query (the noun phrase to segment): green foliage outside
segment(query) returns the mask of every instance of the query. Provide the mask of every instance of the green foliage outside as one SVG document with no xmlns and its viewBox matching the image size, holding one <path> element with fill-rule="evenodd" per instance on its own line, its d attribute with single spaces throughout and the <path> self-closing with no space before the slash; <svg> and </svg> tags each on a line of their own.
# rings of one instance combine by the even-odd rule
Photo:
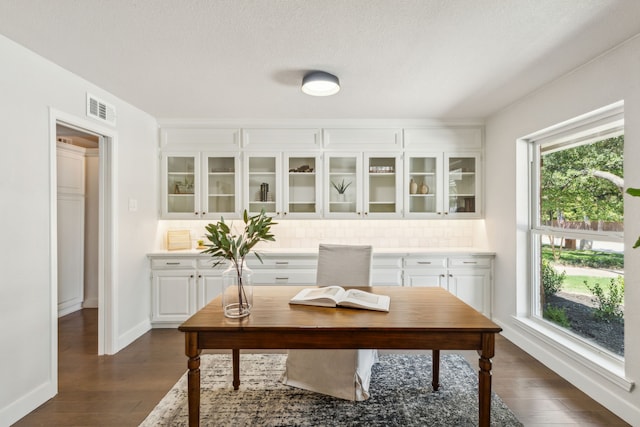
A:
<svg viewBox="0 0 640 427">
<path fill-rule="evenodd" d="M 621 321 L 624 316 L 622 306 L 624 295 L 624 279 L 621 275 L 615 278 L 611 278 L 606 291 L 597 282 L 592 286 L 588 285 L 585 280 L 585 284 L 594 296 L 593 300 L 597 305 L 594 315 L 596 319 L 607 322 L 617 321 Z"/>
<path fill-rule="evenodd" d="M 555 323 L 562 327 L 566 328 L 570 328 L 571 325 L 567 315 L 565 309 L 548 304 L 545 308 L 543 314 L 543 318 Z"/>
<path fill-rule="evenodd" d="M 563 265 L 568 265 L 582 267 L 587 267 L 605 269 L 624 269 L 624 253 L 602 251 L 584 250 L 570 250 L 564 249 L 560 255 L 557 263 Z M 554 261 L 553 249 L 544 244 L 541 251 L 543 260 Z"/>
<path fill-rule="evenodd" d="M 542 152 L 541 178 L 541 221 L 556 220 L 560 211 L 565 221 L 582 221 L 587 217 L 591 220 L 600 220 L 608 222 L 623 222 L 623 194 L 620 188 L 610 180 L 606 179 L 593 172 L 604 172 L 619 178 L 623 178 L 623 161 L 624 135 L 592 143 L 547 153 Z"/>
<path fill-rule="evenodd" d="M 548 298 L 561 290 L 564 279 L 566 274 L 563 272 L 559 273 L 552 267 L 550 262 L 543 259 L 541 268 L 543 288 L 545 298 Z"/>
</svg>

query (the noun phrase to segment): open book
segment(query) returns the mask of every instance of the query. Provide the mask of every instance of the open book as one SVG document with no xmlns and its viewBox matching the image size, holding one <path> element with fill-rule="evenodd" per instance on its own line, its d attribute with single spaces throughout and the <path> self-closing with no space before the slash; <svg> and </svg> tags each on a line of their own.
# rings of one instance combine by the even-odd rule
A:
<svg viewBox="0 0 640 427">
<path fill-rule="evenodd" d="M 388 312 L 390 304 L 390 296 L 374 294 L 356 289 L 346 290 L 339 286 L 328 286 L 319 288 L 307 288 L 302 290 L 290 300 L 289 304 L 297 304 L 330 307 L 334 307 L 338 306 Z"/>
</svg>

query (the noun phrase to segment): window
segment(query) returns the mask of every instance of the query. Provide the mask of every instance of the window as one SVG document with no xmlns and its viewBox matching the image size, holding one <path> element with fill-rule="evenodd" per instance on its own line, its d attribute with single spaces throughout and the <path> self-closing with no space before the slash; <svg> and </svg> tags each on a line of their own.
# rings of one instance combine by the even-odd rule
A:
<svg viewBox="0 0 640 427">
<path fill-rule="evenodd" d="M 530 187 L 531 193 L 530 237 L 531 283 L 529 301 L 530 318 L 556 334 L 560 334 L 584 350 L 604 354 L 613 359 L 624 360 L 624 257 L 623 234 L 623 159 L 624 135 L 622 105 L 618 104 L 529 138 L 531 163 Z"/>
</svg>

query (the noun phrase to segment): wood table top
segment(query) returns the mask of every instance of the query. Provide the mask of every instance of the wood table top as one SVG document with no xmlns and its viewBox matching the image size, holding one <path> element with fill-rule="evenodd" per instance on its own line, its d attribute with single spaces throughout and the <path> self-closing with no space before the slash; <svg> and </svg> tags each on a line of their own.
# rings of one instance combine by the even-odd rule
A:
<svg viewBox="0 0 640 427">
<path fill-rule="evenodd" d="M 289 300 L 301 290 L 310 286 L 254 286 L 253 308 L 249 316 L 238 319 L 227 318 L 223 315 L 220 295 L 213 300 L 181 325 L 178 329 L 183 332 L 242 332 L 308 330 L 314 329 L 323 331 L 338 330 L 342 332 L 354 331 L 435 332 L 479 332 L 496 333 L 502 329 L 489 319 L 444 289 L 432 287 L 408 287 L 386 286 L 358 287 L 374 294 L 389 295 L 391 300 L 389 312 L 383 312 L 349 308 L 332 308 L 289 304 Z"/>
</svg>

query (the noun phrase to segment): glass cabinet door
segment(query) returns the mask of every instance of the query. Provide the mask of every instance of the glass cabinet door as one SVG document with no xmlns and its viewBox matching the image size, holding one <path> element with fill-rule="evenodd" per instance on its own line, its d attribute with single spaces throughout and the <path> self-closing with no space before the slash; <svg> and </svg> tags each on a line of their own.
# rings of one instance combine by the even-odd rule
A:
<svg viewBox="0 0 640 427">
<path fill-rule="evenodd" d="M 360 217 L 362 214 L 362 195 L 361 174 L 362 156 L 359 154 L 344 154 L 327 154 L 325 158 L 325 205 L 325 216 L 330 217 Z"/>
<path fill-rule="evenodd" d="M 175 155 L 168 155 L 164 158 L 165 176 L 165 187 L 164 192 L 166 197 L 163 209 L 164 216 L 171 217 L 189 217 L 200 216 L 199 207 L 196 195 L 198 188 L 198 167 L 197 160 L 199 159 L 197 155 L 177 154 Z"/>
<path fill-rule="evenodd" d="M 204 162 L 205 176 L 203 192 L 203 206 L 205 210 L 202 216 L 214 217 L 218 217 L 222 215 L 233 217 L 239 215 L 238 178 L 238 157 L 233 155 L 227 156 L 206 156 Z"/>
<path fill-rule="evenodd" d="M 280 183 L 279 174 L 281 170 L 280 163 L 280 156 L 276 155 L 270 155 L 252 154 L 247 157 L 247 181 L 245 185 L 246 199 L 248 206 L 248 211 L 252 214 L 259 214 L 263 208 L 266 213 L 275 216 L 280 215 L 280 196 L 279 191 Z"/>
<path fill-rule="evenodd" d="M 407 216 L 414 216 L 418 217 L 431 216 L 435 217 L 441 215 L 443 210 L 442 203 L 442 190 L 441 186 L 442 166 L 442 153 L 438 154 L 407 154 L 405 165 L 407 177 L 403 191 L 405 195 L 405 208 Z"/>
<path fill-rule="evenodd" d="M 445 207 L 449 215 L 470 216 L 476 216 L 479 211 L 479 156 L 471 154 L 469 155 L 447 154 L 445 157 L 447 172 L 445 186 L 447 190 L 446 205 Z"/>
<path fill-rule="evenodd" d="M 319 184 L 317 170 L 319 163 L 319 157 L 306 155 L 285 154 L 285 163 L 287 170 L 285 181 L 285 206 L 283 210 L 283 216 L 302 217 L 316 216 L 320 214 L 319 193 Z"/>
<path fill-rule="evenodd" d="M 384 217 L 395 217 L 400 216 L 401 212 L 400 206 L 401 172 L 400 156 L 365 154 L 365 208 L 364 212 L 365 216 Z"/>
</svg>

